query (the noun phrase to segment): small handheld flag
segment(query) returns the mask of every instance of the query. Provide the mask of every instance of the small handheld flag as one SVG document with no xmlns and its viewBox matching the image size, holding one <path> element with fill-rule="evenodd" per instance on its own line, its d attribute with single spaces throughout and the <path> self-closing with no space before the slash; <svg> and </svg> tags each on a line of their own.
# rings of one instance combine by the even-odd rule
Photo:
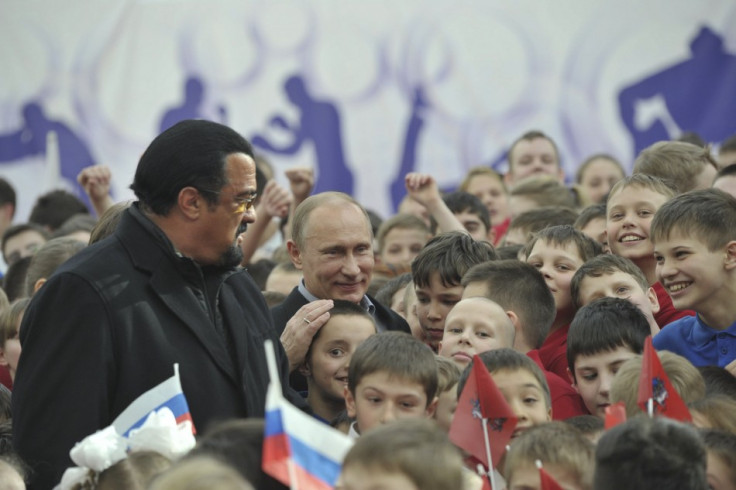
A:
<svg viewBox="0 0 736 490">
<path fill-rule="evenodd" d="M 510 440 L 518 420 L 494 382 L 491 376 L 480 358 L 476 354 L 473 359 L 471 371 L 466 383 L 460 396 L 450 429 L 449 436 L 452 442 L 462 449 L 468 452 L 490 470 L 498 463 L 506 450 L 506 446 Z"/>
<path fill-rule="evenodd" d="M 692 418 L 686 405 L 671 383 L 652 344 L 651 335 L 645 341 L 637 402 L 639 406 L 651 416 L 660 415 L 685 422 L 691 422 Z"/>
<path fill-rule="evenodd" d="M 340 474 L 342 462 L 353 441 L 347 436 L 307 415 L 288 402 L 283 396 L 272 342 L 266 339 L 265 344 L 270 380 L 267 394 L 262 466 L 263 471 L 294 490 L 331 490 L 335 485 Z"/>
<path fill-rule="evenodd" d="M 556 480 L 544 470 L 541 460 L 536 460 L 536 465 L 539 471 L 540 477 L 540 490 L 564 490 Z"/>
<path fill-rule="evenodd" d="M 605 416 L 604 429 L 607 430 L 625 422 L 627 419 L 625 406 L 624 402 L 618 402 L 613 404 L 606 407 L 605 412 Z"/>
<path fill-rule="evenodd" d="M 191 426 L 192 433 L 196 434 L 187 402 L 183 392 L 179 375 L 179 365 L 174 363 L 174 375 L 141 395 L 130 404 L 112 423 L 117 433 L 124 437 L 128 437 L 131 430 L 138 428 L 145 422 L 149 414 L 165 407 L 169 408 L 173 414 L 178 424 L 188 422 Z"/>
</svg>

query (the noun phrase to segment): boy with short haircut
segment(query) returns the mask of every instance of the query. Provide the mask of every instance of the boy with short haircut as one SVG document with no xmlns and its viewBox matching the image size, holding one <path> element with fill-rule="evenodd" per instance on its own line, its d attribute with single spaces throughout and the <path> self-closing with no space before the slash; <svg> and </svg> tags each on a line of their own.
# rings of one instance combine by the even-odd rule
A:
<svg viewBox="0 0 736 490">
<path fill-rule="evenodd" d="M 472 360 L 473 355 L 499 348 L 513 348 L 515 332 L 513 324 L 500 305 L 484 297 L 472 297 L 460 301 L 451 309 L 446 318 L 444 334 L 438 350 L 439 355 L 452 360 L 460 369 L 464 369 Z"/>
<path fill-rule="evenodd" d="M 514 350 L 527 355 L 542 369 L 549 387 L 551 395 L 552 415 L 555 420 L 561 420 L 588 413 L 579 395 L 572 387 L 567 376 L 564 378 L 544 369 L 537 349 L 543 344 L 556 313 L 554 299 L 540 272 L 529 264 L 515 260 L 500 260 L 482 263 L 472 267 L 463 277 L 463 299 L 478 296 L 490 299 L 502 307 L 513 324 L 515 331 Z"/>
<path fill-rule="evenodd" d="M 437 355 L 435 359 L 437 363 L 438 379 L 437 397 L 438 399 L 437 407 L 433 418 L 444 431 L 448 432 L 458 403 L 457 386 L 460 377 L 461 371 L 455 363 L 447 358 Z"/>
<path fill-rule="evenodd" d="M 519 421 L 512 435 L 513 439 L 532 427 L 550 422 L 552 412 L 549 387 L 541 370 L 530 358 L 512 349 L 498 349 L 479 354 L 480 359 L 488 370 L 494 382 Z M 465 368 L 458 383 L 458 399 L 472 370 L 472 363 Z"/>
<path fill-rule="evenodd" d="M 708 147 L 700 147 L 690 143 L 675 141 L 660 141 L 641 151 L 634 164 L 633 174 L 646 174 L 670 181 L 680 194 L 693 190 L 710 188 L 717 171 L 718 167 Z"/>
<path fill-rule="evenodd" d="M 377 262 L 388 267 L 400 268 L 410 266 L 411 262 L 431 237 L 431 233 L 424 221 L 414 215 L 404 214 L 398 214 L 384 221 L 379 228 L 376 238 L 377 246 Z"/>
<path fill-rule="evenodd" d="M 484 166 L 480 166 L 469 169 L 459 187 L 458 185 L 458 190 L 470 193 L 479 198 L 484 205 L 488 209 L 493 231 L 495 235 L 494 245 L 498 244 L 508 228 L 510 221 L 510 216 L 508 204 L 508 192 L 503 180 L 503 176 L 491 168 Z"/>
<path fill-rule="evenodd" d="M 649 323 L 652 336 L 656 335 L 660 330 L 654 316 L 660 309 L 656 294 L 653 288 L 649 286 L 645 276 L 635 264 L 626 258 L 611 254 L 602 254 L 586 262 L 575 273 L 571 282 L 571 294 L 574 306 L 576 310 L 599 298 L 606 297 L 616 297 L 629 300 L 641 310 Z"/>
<path fill-rule="evenodd" d="M 576 204 L 575 200 L 569 189 L 562 183 L 548 176 L 541 176 L 536 176 L 528 177 L 517 183 L 510 189 L 509 206 L 512 217 L 515 217 L 525 212 L 547 206 L 575 209 Z"/>
<path fill-rule="evenodd" d="M 449 232 L 437 236 L 430 240 L 412 263 L 412 276 L 417 299 L 416 310 L 420 325 L 425 334 L 427 344 L 436 352 L 444 334 L 445 318 L 450 309 L 460 300 L 463 290 L 461 283 L 462 276 L 473 265 L 498 258 L 494 248 L 489 242 L 475 240 L 465 233 L 459 232 Z"/>
<path fill-rule="evenodd" d="M 601 244 L 603 251 L 607 253 L 609 251 L 606 230 L 606 203 L 589 205 L 582 210 L 573 225 L 575 229 L 579 230 L 596 241 Z"/>
<path fill-rule="evenodd" d="M 676 310 L 669 296 L 657 279 L 656 272 L 656 262 L 653 255 L 654 247 L 651 239 L 650 230 L 652 219 L 659 208 L 666 202 L 676 195 L 676 191 L 660 178 L 644 174 L 638 173 L 618 181 L 610 191 L 607 203 L 607 235 L 609 247 L 612 253 L 629 259 L 640 269 L 645 276 L 648 284 L 654 289 L 661 309 L 655 316 L 656 323 L 662 327 L 675 320 L 693 314 L 691 312 Z"/>
<path fill-rule="evenodd" d="M 556 314 L 549 333 L 539 351 L 539 355 L 546 370 L 550 371 L 564 378 L 567 374 L 566 351 L 567 332 L 574 313 L 570 290 L 570 282 L 575 271 L 584 263 L 602 252 L 600 244 L 569 225 L 548 227 L 537 233 L 525 247 L 526 262 L 538 269 L 542 274 L 555 300 Z"/>
<path fill-rule="evenodd" d="M 407 418 L 432 418 L 437 402 L 436 396 L 438 382 L 435 356 L 424 344 L 407 334 L 399 332 L 384 332 L 368 338 L 356 350 L 351 360 L 348 372 L 348 382 L 345 388 L 345 399 L 348 415 L 357 421 L 350 427 L 350 436 L 355 437 L 392 420 Z"/>
<path fill-rule="evenodd" d="M 628 300 L 607 297 L 598 299 L 580 309 L 571 324 L 567 341 L 567 356 L 569 377 L 574 387 L 580 394 L 589 412 L 601 418 L 605 418 L 605 408 L 612 403 L 609 397 L 612 380 L 624 362 L 642 353 L 645 340 L 649 333 L 649 324 L 639 309 Z"/>
<path fill-rule="evenodd" d="M 545 471 L 558 483 L 567 489 L 582 490 L 592 490 L 594 471 L 594 444 L 575 428 L 562 422 L 552 422 L 531 429 L 513 441 L 505 457 L 504 474 L 509 489 L 541 489 L 541 484 L 539 471 L 536 465 L 537 460 L 541 462 Z"/>
<path fill-rule="evenodd" d="M 696 366 L 715 365 L 726 367 L 736 359 L 736 232 L 736 198 L 716 189 L 707 189 L 678 196 L 662 206 L 652 222 L 652 238 L 658 278 L 671 297 L 674 308 L 691 309 L 698 313 L 696 317 L 686 317 L 672 323 L 653 339 L 653 346 L 659 350 L 667 350 L 682 355 Z"/>
<path fill-rule="evenodd" d="M 488 210 L 479 198 L 467 192 L 461 191 L 455 191 L 444 196 L 443 200 L 448 208 L 462 225 L 465 230 L 476 240 L 494 243 L 495 239 L 495 235 Z M 437 229 L 436 223 L 434 221 L 432 228 L 436 233 Z"/>
<path fill-rule="evenodd" d="M 302 366 L 298 370 L 307 380 L 308 389 L 307 402 L 316 417 L 328 423 L 345 410 L 345 388 L 348 378 L 348 368 L 352 356 L 359 345 L 377 332 L 374 318 L 358 304 L 342 300 L 334 300 L 334 305 L 330 312 L 330 317 L 314 336 Z"/>
<path fill-rule="evenodd" d="M 463 465 L 461 454 L 449 440 L 446 434 L 429 421 L 421 420 L 408 420 L 385 425 L 358 439 L 343 461 L 342 472 L 335 490 L 443 490 L 464 488 Z"/>
<path fill-rule="evenodd" d="M 552 206 L 547 206 L 522 213 L 512 219 L 503 241 L 503 245 L 524 245 L 532 238 L 533 234 L 548 226 L 565 225 L 573 225 L 578 216 L 577 212 L 571 209 Z"/>
</svg>

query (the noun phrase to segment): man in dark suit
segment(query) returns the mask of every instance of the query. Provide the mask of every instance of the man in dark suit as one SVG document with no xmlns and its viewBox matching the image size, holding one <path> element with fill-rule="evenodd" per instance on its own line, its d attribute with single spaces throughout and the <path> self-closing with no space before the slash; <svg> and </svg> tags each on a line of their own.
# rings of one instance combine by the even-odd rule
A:
<svg viewBox="0 0 736 490">
<path fill-rule="evenodd" d="M 34 468 L 35 476 L 30 488 L 53 488 L 70 462 L 69 450 L 86 436 L 109 425 L 136 397 L 172 376 L 174 363 L 179 363 L 182 387 L 196 428 L 202 432 L 211 421 L 235 417 L 263 416 L 268 379 L 264 340 L 273 339 L 286 387 L 287 359 L 274 331 L 268 307 L 254 282 L 244 270 L 237 267 L 243 255 L 235 238 L 255 218 L 256 174 L 251 145 L 235 131 L 215 123 L 200 120 L 180 122 L 157 137 L 140 158 L 132 188 L 139 200 L 126 210 L 114 235 L 87 248 L 61 267 L 33 299 L 25 315 L 20 334 L 23 349 L 13 394 L 14 443 L 21 457 Z"/>
<path fill-rule="evenodd" d="M 311 196 L 302 202 L 294 212 L 292 224 L 292 238 L 286 243 L 293 264 L 303 272 L 303 280 L 281 304 L 271 309 L 274 323 L 286 351 L 291 370 L 295 370 L 303 361 L 313 336 L 327 320 L 333 299 L 340 299 L 359 304 L 375 318 L 379 331 L 396 330 L 410 333 L 408 325 L 404 319 L 366 294 L 374 269 L 373 236 L 369 218 L 364 208 L 347 194 L 336 192 L 325 192 Z M 306 384 L 292 376 L 292 385 L 297 389 L 303 388 Z"/>
</svg>

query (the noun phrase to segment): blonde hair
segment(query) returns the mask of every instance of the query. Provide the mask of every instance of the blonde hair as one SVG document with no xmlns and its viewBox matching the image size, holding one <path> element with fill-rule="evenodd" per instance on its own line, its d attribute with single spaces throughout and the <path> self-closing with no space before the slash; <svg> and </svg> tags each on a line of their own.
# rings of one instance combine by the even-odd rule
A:
<svg viewBox="0 0 736 490">
<path fill-rule="evenodd" d="M 540 207 L 547 206 L 555 206 L 573 209 L 577 206 L 575 200 L 569 189 L 552 177 L 546 176 L 539 176 L 527 177 L 511 188 L 510 192 L 510 196 L 515 196 L 524 197 L 533 201 Z"/>
<path fill-rule="evenodd" d="M 505 184 L 502 175 L 491 168 L 482 166 L 478 166 L 470 169 L 466 174 L 463 180 L 458 187 L 457 189 L 468 193 L 468 189 L 473 178 L 479 176 L 488 176 L 497 180 L 501 185 L 504 192 L 508 192 Z"/>
<path fill-rule="evenodd" d="M 685 403 L 691 403 L 705 397 L 705 382 L 699 371 L 685 358 L 668 351 L 658 351 L 658 355 L 663 368 L 674 388 Z M 638 355 L 623 363 L 612 382 L 610 390 L 610 402 L 615 403 L 622 400 L 626 406 L 627 417 L 632 417 L 642 411 L 637 402 L 639 381 L 642 365 L 642 356 Z"/>
<path fill-rule="evenodd" d="M 713 395 L 695 401 L 689 404 L 689 408 L 691 412 L 695 412 L 702 416 L 710 424 L 710 428 L 721 430 L 736 435 L 736 400 L 723 395 Z"/>
<path fill-rule="evenodd" d="M 169 470 L 156 478 L 148 488 L 152 490 L 253 490 L 252 485 L 245 480 L 234 468 L 214 458 L 205 456 L 197 456 L 180 461 Z"/>
<path fill-rule="evenodd" d="M 712 165 L 715 169 L 719 168 L 711 154 L 709 147 L 699 147 L 694 144 L 676 141 L 660 141 L 641 151 L 634 164 L 633 174 L 646 174 L 672 181 L 676 189 L 681 193 L 694 189 L 697 176 L 701 173 L 706 165 Z"/>
<path fill-rule="evenodd" d="M 437 355 L 436 354 L 435 359 L 437 363 L 438 381 L 437 396 L 447 391 L 456 385 L 460 378 L 461 372 L 458 366 L 453 361 L 448 358 Z"/>
<path fill-rule="evenodd" d="M 562 422 L 551 422 L 530 428 L 512 442 L 510 449 L 505 456 L 504 475 L 510 487 L 513 481 L 514 473 L 521 467 L 534 464 L 536 460 L 540 460 L 543 464 L 558 467 L 574 478 L 581 489 L 590 490 L 593 486 L 595 445 L 577 429 Z"/>
</svg>

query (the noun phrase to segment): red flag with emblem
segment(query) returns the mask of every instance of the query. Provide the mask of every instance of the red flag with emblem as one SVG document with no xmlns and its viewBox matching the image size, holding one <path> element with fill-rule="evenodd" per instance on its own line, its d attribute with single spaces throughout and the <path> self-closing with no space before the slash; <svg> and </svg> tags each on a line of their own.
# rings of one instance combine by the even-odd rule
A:
<svg viewBox="0 0 736 490">
<path fill-rule="evenodd" d="M 659 415 L 685 422 L 692 422 L 692 417 L 685 403 L 672 385 L 660 361 L 659 357 L 652 344 L 651 336 L 648 336 L 645 342 L 637 401 L 642 410 L 648 413 L 648 405 L 652 403 L 652 415 Z"/>
</svg>

